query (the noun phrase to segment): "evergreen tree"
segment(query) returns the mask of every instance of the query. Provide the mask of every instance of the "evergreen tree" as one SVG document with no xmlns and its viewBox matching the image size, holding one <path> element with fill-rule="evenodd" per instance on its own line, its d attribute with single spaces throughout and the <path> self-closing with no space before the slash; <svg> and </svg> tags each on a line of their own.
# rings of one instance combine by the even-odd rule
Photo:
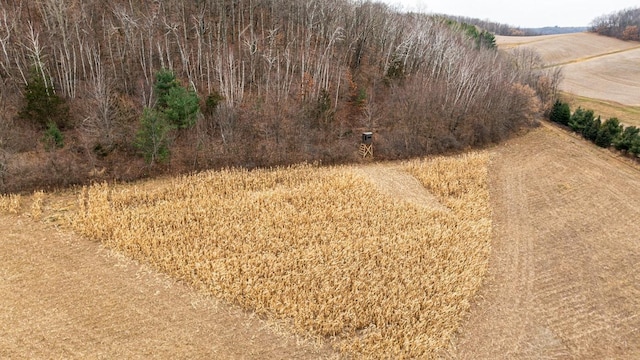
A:
<svg viewBox="0 0 640 360">
<path fill-rule="evenodd" d="M 565 125 L 568 125 L 571 117 L 571 112 L 570 108 L 568 104 L 561 101 L 557 99 L 553 106 L 550 116 L 551 121 Z"/>
<path fill-rule="evenodd" d="M 167 97 L 171 90 L 180 86 L 173 72 L 169 70 L 165 69 L 160 69 L 156 74 L 156 81 L 154 85 L 154 88 L 157 101 L 155 107 L 158 109 L 162 109 L 166 108 L 167 104 Z"/>
<path fill-rule="evenodd" d="M 50 151 L 57 148 L 64 148 L 64 136 L 58 127 L 55 123 L 51 121 L 48 125 L 42 140 L 47 151 Z"/>
<path fill-rule="evenodd" d="M 198 112 L 200 111 L 199 100 L 196 93 L 181 86 L 171 71 L 164 69 L 156 73 L 156 83 L 154 84 L 157 100 L 154 108 L 145 108 L 140 121 L 140 128 L 136 137 L 136 145 L 142 152 L 148 164 L 167 161 L 170 155 L 169 146 L 169 136 L 172 130 L 178 130 L 191 128 L 196 124 Z"/>
<path fill-rule="evenodd" d="M 480 45 L 485 47 L 489 49 L 497 49 L 497 46 L 495 37 L 491 32 L 487 31 L 482 31 L 480 34 L 479 39 Z"/>
<path fill-rule="evenodd" d="M 594 120 L 594 112 L 591 110 L 585 110 L 579 107 L 574 113 L 571 117 L 568 124 L 572 130 L 578 133 L 583 134 L 584 130 L 592 124 Z"/>
<path fill-rule="evenodd" d="M 163 69 L 156 74 L 156 83 L 154 84 L 157 100 L 156 104 L 154 108 L 164 115 L 170 123 L 178 129 L 184 129 L 193 127 L 196 123 L 197 115 L 199 111 L 199 100 L 196 93 L 181 86 L 177 80 L 173 72 L 169 70 Z"/>
<path fill-rule="evenodd" d="M 491 32 L 485 30 L 479 31 L 477 27 L 474 25 L 466 23 L 460 23 L 456 25 L 456 23 L 450 20 L 449 24 L 453 26 L 457 26 L 465 32 L 468 36 L 474 40 L 478 48 L 478 49 L 483 47 L 490 49 L 497 49 L 495 37 Z"/>
<path fill-rule="evenodd" d="M 640 156 L 640 135 L 638 135 L 631 141 L 631 145 L 628 152 L 637 156 Z"/>
<path fill-rule="evenodd" d="M 169 133 L 172 127 L 163 115 L 154 109 L 145 108 L 140 121 L 141 126 L 136 135 L 135 146 L 142 151 L 144 157 L 147 163 L 152 165 L 158 162 L 164 162 L 168 160 L 170 154 L 169 149 Z"/>
<path fill-rule="evenodd" d="M 212 92 L 214 93 L 211 93 L 206 97 L 205 102 L 204 112 L 208 115 L 213 115 L 218 107 L 222 102 L 225 98 L 216 91 Z"/>
<path fill-rule="evenodd" d="M 584 138 L 592 142 L 595 142 L 601 127 L 601 120 L 600 116 L 595 120 L 593 121 L 589 127 L 585 128 L 583 135 Z"/>
<path fill-rule="evenodd" d="M 618 118 L 610 118 L 603 123 L 596 137 L 595 142 L 596 145 L 602 147 L 610 147 L 613 141 L 622 131 L 622 127 L 619 122 Z"/>
<path fill-rule="evenodd" d="M 627 151 L 631 150 L 635 143 L 640 142 L 640 129 L 634 126 L 628 126 L 624 130 L 619 136 L 614 139 L 613 144 L 616 149 L 623 151 Z"/>
<path fill-rule="evenodd" d="M 196 122 L 199 109 L 199 100 L 196 93 L 193 91 L 185 89 L 184 87 L 179 86 L 170 89 L 164 97 L 162 102 L 166 105 L 164 109 L 159 109 L 164 115 L 170 123 L 178 129 L 185 129 L 193 127 Z"/>
</svg>

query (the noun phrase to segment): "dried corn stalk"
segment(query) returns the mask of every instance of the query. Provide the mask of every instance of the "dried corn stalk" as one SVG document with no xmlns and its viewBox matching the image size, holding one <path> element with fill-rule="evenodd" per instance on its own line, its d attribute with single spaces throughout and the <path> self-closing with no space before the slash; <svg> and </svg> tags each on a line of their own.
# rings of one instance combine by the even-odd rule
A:
<svg viewBox="0 0 640 360">
<path fill-rule="evenodd" d="M 43 191 L 35 191 L 32 198 L 31 213 L 31 215 L 33 219 L 39 219 L 41 216 L 43 212 L 43 204 L 45 195 Z"/>
<path fill-rule="evenodd" d="M 343 167 L 321 168 L 305 165 L 282 169 L 253 171 L 229 170 L 180 177 L 148 188 L 137 186 L 111 187 L 103 184 L 84 189 L 80 199 L 80 210 L 73 221 L 77 230 L 133 257 L 153 264 L 161 270 L 208 290 L 214 295 L 273 318 L 291 319 L 300 332 L 333 337 L 337 348 L 358 358 L 405 358 L 432 357 L 446 347 L 451 336 L 457 328 L 485 274 L 490 246 L 490 222 L 486 181 L 488 154 L 470 154 L 466 156 L 406 162 L 404 167 L 423 183 L 451 211 L 439 211 L 396 200 L 367 185 L 366 179 Z"/>
<path fill-rule="evenodd" d="M 11 194 L 7 195 L 0 196 L 0 211 L 7 213 L 15 214 L 19 214 L 22 204 L 22 199 L 21 195 L 17 194 Z"/>
</svg>

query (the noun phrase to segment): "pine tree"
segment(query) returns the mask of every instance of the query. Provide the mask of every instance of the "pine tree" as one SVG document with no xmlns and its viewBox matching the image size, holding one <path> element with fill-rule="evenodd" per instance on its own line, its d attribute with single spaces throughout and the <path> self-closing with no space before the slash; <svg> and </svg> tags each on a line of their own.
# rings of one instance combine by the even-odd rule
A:
<svg viewBox="0 0 640 360">
<path fill-rule="evenodd" d="M 136 136 L 136 147 L 141 150 L 147 162 L 152 165 L 157 162 L 164 162 L 168 160 L 170 154 L 169 147 L 171 131 L 191 128 L 196 124 L 198 112 L 200 111 L 199 100 L 196 93 L 181 86 L 171 71 L 162 69 L 156 75 L 156 81 L 154 85 L 157 101 L 153 108 L 145 108 L 140 121 L 140 128 Z"/>
<path fill-rule="evenodd" d="M 479 40 L 481 45 L 489 49 L 497 49 L 497 46 L 495 37 L 491 32 L 487 31 L 481 31 Z"/>
<path fill-rule="evenodd" d="M 571 117 L 571 111 L 569 105 L 560 101 L 561 100 L 556 100 L 553 106 L 550 116 L 551 121 L 565 125 L 568 125 Z"/>
<path fill-rule="evenodd" d="M 163 114 L 169 121 L 173 125 L 178 129 L 184 129 L 193 127 L 196 123 L 197 115 L 199 111 L 199 100 L 196 93 L 181 86 L 177 80 L 173 72 L 169 70 L 163 69 L 156 74 L 156 83 L 154 84 L 157 100 L 156 104 L 154 108 Z"/>
<path fill-rule="evenodd" d="M 630 126 L 625 128 L 623 132 L 617 137 L 614 139 L 613 143 L 614 147 L 618 150 L 625 151 L 629 151 L 634 145 L 634 143 L 640 141 L 640 129 L 634 126 Z"/>
<path fill-rule="evenodd" d="M 595 142 L 601 127 L 601 120 L 600 115 L 598 118 L 593 121 L 589 127 L 585 128 L 583 135 L 584 138 L 590 141 Z"/>
<path fill-rule="evenodd" d="M 155 95 L 157 100 L 155 108 L 160 109 L 164 109 L 167 105 L 166 101 L 167 97 L 171 90 L 180 86 L 173 72 L 169 70 L 165 69 L 160 69 L 156 74 L 156 81 L 154 85 Z"/>
<path fill-rule="evenodd" d="M 573 113 L 568 124 L 571 128 L 574 131 L 581 134 L 585 131 L 584 130 L 592 124 L 594 120 L 594 112 L 591 110 L 585 110 L 580 107 Z"/>
<path fill-rule="evenodd" d="M 50 122 L 47 126 L 47 129 L 42 140 L 47 151 L 51 151 L 55 149 L 64 148 L 64 136 L 58 127 L 54 122 Z"/>
<path fill-rule="evenodd" d="M 613 141 L 622 131 L 622 127 L 619 122 L 618 118 L 610 118 L 603 123 L 599 131 L 595 140 L 595 145 L 602 147 L 610 147 Z"/>
<path fill-rule="evenodd" d="M 196 122 L 199 109 L 199 100 L 195 92 L 186 89 L 183 87 L 179 86 L 170 89 L 164 96 L 162 101 L 165 105 L 165 107 L 159 109 L 164 115 L 170 123 L 178 129 L 185 129 L 193 127 Z"/>
<path fill-rule="evenodd" d="M 635 138 L 631 141 L 631 145 L 628 152 L 637 156 L 640 156 L 640 135 L 638 135 L 634 137 Z"/>
</svg>

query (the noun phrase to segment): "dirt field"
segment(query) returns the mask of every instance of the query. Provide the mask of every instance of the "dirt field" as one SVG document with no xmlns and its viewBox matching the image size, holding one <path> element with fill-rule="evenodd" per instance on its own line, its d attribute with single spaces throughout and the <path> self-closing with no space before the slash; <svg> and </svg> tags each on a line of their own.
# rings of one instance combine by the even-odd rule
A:
<svg viewBox="0 0 640 360">
<path fill-rule="evenodd" d="M 389 164 L 376 164 L 359 167 L 354 167 L 354 171 L 365 174 L 368 178 L 376 184 L 379 190 L 397 199 L 411 203 L 426 208 L 444 211 L 449 209 L 442 205 L 434 195 L 425 189 L 417 179 L 401 169 L 402 167 L 387 163 Z"/>
<path fill-rule="evenodd" d="M 561 90 L 584 97 L 611 101 L 630 106 L 640 106 L 640 73 L 637 69 L 640 61 L 640 43 L 620 40 L 591 33 L 568 34 L 532 37 L 497 37 L 497 42 L 500 48 L 505 49 L 520 47 L 532 49 L 539 53 L 548 67 L 563 66 L 564 80 L 560 86 Z"/>
<path fill-rule="evenodd" d="M 640 61 L 640 47 L 614 54 L 568 64 L 564 66 L 564 80 L 560 88 L 564 91 L 582 96 L 613 101 L 632 106 L 640 106 L 640 73 L 637 68 Z"/>
<path fill-rule="evenodd" d="M 492 203 L 494 207 L 494 242 L 488 277 L 480 300 L 474 307 L 470 316 L 449 356 L 453 358 L 473 359 L 522 358 L 636 359 L 640 357 L 640 274 L 636 271 L 640 258 L 640 171 L 613 157 L 609 152 L 597 148 L 550 127 L 544 127 L 498 148 L 490 170 Z"/>
</svg>

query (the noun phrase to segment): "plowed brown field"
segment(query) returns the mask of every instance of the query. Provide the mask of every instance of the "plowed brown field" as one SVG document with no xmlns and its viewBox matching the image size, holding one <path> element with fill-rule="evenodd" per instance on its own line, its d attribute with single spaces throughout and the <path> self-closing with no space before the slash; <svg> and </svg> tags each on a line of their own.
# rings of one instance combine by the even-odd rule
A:
<svg viewBox="0 0 640 360">
<path fill-rule="evenodd" d="M 537 52 L 542 58 L 546 67 L 562 67 L 564 79 L 560 86 L 560 90 L 589 99 L 596 99 L 607 102 L 607 106 L 592 106 L 594 102 L 588 101 L 576 102 L 576 106 L 581 105 L 586 108 L 595 110 L 605 118 L 619 116 L 622 121 L 630 125 L 640 125 L 640 58 L 640 42 L 624 41 L 591 33 L 568 34 L 527 37 L 513 37 L 497 36 L 497 42 L 500 48 L 507 50 L 518 48 L 531 49 Z M 623 106 L 632 107 L 625 112 L 615 111 Z"/>
<path fill-rule="evenodd" d="M 490 169 L 491 179 L 490 188 L 494 214 L 494 239 L 488 277 L 479 302 L 475 304 L 467 323 L 448 355 L 452 358 L 475 359 L 635 359 L 640 358 L 640 274 L 637 270 L 640 259 L 640 170 L 611 154 L 548 125 L 498 148 Z"/>
</svg>

